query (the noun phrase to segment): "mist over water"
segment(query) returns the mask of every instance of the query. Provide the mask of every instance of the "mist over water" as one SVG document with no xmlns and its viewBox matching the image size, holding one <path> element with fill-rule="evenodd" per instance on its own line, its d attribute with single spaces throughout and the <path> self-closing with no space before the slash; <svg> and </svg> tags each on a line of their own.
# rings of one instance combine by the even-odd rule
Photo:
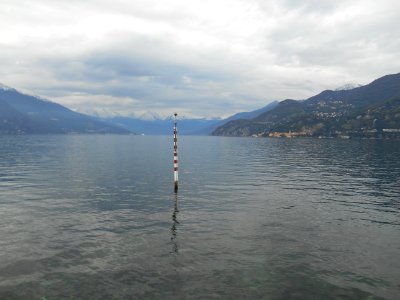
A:
<svg viewBox="0 0 400 300">
<path fill-rule="evenodd" d="M 400 141 L 377 140 L 260 139 L 180 136 L 178 143 L 180 185 L 178 195 L 173 194 L 173 159 L 172 136 L 75 136 L 0 136 L 0 299 L 161 299 L 397 299 L 400 294 Z"/>
</svg>

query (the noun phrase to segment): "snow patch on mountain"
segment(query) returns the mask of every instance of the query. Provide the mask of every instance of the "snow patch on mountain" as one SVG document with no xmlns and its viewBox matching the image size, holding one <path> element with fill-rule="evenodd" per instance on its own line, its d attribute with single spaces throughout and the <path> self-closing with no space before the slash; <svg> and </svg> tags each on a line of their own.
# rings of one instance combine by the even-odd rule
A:
<svg viewBox="0 0 400 300">
<path fill-rule="evenodd" d="M 10 90 L 15 90 L 15 89 L 5 85 L 1 83 L 0 84 L 0 89 L 3 90 L 7 91 Z"/>
<path fill-rule="evenodd" d="M 346 83 L 348 84 L 344 84 L 344 85 L 337 88 L 334 90 L 336 91 L 349 90 L 363 86 L 361 84 L 351 83 Z"/>
</svg>

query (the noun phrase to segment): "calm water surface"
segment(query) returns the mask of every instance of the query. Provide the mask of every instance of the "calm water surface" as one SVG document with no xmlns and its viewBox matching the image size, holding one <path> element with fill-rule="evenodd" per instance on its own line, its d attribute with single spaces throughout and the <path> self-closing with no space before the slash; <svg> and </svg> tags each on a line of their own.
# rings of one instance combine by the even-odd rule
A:
<svg viewBox="0 0 400 300">
<path fill-rule="evenodd" d="M 400 299 L 400 141 L 229 138 L 181 136 L 179 142 L 180 168 L 180 189 L 178 195 L 173 194 L 172 175 L 172 137 L 113 136 L 0 136 L 0 299 L 298 299 Z"/>
</svg>

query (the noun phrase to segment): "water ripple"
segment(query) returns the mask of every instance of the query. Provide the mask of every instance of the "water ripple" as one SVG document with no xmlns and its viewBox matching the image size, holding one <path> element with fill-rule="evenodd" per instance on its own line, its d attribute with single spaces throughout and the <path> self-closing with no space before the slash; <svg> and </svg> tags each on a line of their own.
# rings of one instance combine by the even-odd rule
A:
<svg viewBox="0 0 400 300">
<path fill-rule="evenodd" d="M 172 140 L 168 137 L 95 136 L 0 136 L 0 265 L 0 299 L 7 299 L 178 299 L 229 299 L 234 297 L 248 299 L 396 299 L 400 292 L 399 280 L 400 222 L 400 179 L 399 142 L 394 141 L 286 139 L 252 139 L 181 136 L 179 145 L 181 177 L 179 195 L 173 195 L 171 187 L 171 156 Z"/>
</svg>

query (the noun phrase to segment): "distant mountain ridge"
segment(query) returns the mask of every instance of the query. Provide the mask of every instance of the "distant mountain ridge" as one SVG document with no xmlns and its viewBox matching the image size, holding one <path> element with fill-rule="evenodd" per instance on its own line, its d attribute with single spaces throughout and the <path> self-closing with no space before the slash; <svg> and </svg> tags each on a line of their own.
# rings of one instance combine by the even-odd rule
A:
<svg viewBox="0 0 400 300">
<path fill-rule="evenodd" d="M 151 135 L 170 135 L 172 132 L 172 126 L 173 122 L 172 118 L 160 119 L 156 119 L 148 120 L 130 117 L 118 116 L 120 117 L 105 118 L 104 121 L 117 125 L 140 134 Z M 220 122 L 220 119 L 179 119 L 179 125 L 178 129 L 180 134 L 187 135 L 197 135 L 210 134 L 212 130 L 208 132 L 204 133 L 204 130 L 212 125 Z"/>
<path fill-rule="evenodd" d="M 213 131 L 213 135 L 236 136 L 271 136 L 283 134 L 287 136 L 335 136 L 339 135 L 368 136 L 381 128 L 395 130 L 400 129 L 400 115 L 392 113 L 383 107 L 390 107 L 396 111 L 400 94 L 400 72 L 399 74 L 387 75 L 375 80 L 367 85 L 345 90 L 326 90 L 304 101 L 288 100 L 281 101 L 275 108 L 249 120 L 233 120 Z"/>
<path fill-rule="evenodd" d="M 251 119 L 276 107 L 279 103 L 278 101 L 274 101 L 259 109 L 247 112 L 240 112 L 233 115 L 229 117 L 219 121 L 204 129 L 204 130 L 200 133 L 209 135 L 213 133 L 217 128 L 222 126 L 225 124 L 235 120 L 243 119 L 247 120 Z"/>
<path fill-rule="evenodd" d="M 250 119 L 259 115 L 262 113 L 272 109 L 279 103 L 275 101 L 262 108 L 253 111 L 237 113 L 225 119 L 201 119 L 187 118 L 179 119 L 179 134 L 188 135 L 209 135 L 218 127 L 232 120 L 241 119 Z M 172 118 L 161 119 L 157 118 L 149 119 L 130 117 L 116 116 L 118 117 L 104 118 L 103 120 L 123 127 L 141 134 L 152 135 L 166 135 L 171 134 L 172 122 Z"/>
<path fill-rule="evenodd" d="M 132 132 L 129 130 L 97 119 L 86 115 L 75 112 L 59 104 L 36 97 L 21 93 L 15 89 L 0 84 L 0 134 L 54 134 L 77 133 L 104 133 L 127 134 Z"/>
</svg>

